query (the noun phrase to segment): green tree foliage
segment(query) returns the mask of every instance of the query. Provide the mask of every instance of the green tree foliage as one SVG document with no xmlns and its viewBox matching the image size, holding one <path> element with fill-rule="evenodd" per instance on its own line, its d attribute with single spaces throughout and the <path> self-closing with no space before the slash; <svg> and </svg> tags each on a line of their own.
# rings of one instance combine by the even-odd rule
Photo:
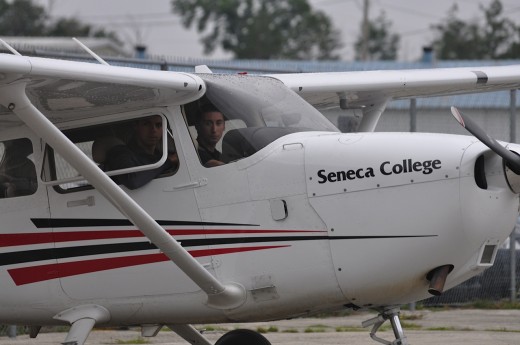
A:
<svg viewBox="0 0 520 345">
<path fill-rule="evenodd" d="M 47 29 L 48 36 L 89 36 L 90 30 L 91 32 L 91 27 L 82 23 L 75 19 L 64 18 L 60 18 Z"/>
<path fill-rule="evenodd" d="M 41 36 L 44 31 L 45 31 L 47 16 L 43 7 L 38 6 L 34 6 L 30 0 L 16 0 L 12 2 L 5 0 L 0 0 L 0 35 L 5 36 Z"/>
<path fill-rule="evenodd" d="M 95 30 L 92 26 L 85 24 L 74 18 L 60 18 L 55 21 L 50 21 L 48 15 L 43 7 L 33 4 L 31 0 L 13 0 L 15 1 L 0 0 L 0 36 L 81 36 L 108 37 L 117 42 L 117 39 L 114 33 L 101 30 Z"/>
<path fill-rule="evenodd" d="M 457 17 L 458 12 L 458 8 L 456 4 L 451 8 L 446 19 L 442 23 L 432 26 L 436 33 L 433 44 L 437 57 L 441 59 L 499 59 L 518 58 L 520 49 L 520 27 L 516 26 L 514 22 L 505 17 L 503 13 L 503 7 L 500 0 L 494 0 L 487 9 L 481 5 L 480 9 L 483 13 L 484 20 L 479 20 L 475 19 L 466 23 Z"/>
<path fill-rule="evenodd" d="M 203 33 L 202 40 L 205 53 L 212 53 L 218 45 L 225 51 L 233 53 L 236 59 L 339 59 L 334 51 L 341 47 L 338 33 L 333 27 L 328 17 L 322 11 L 314 11 L 306 0 L 172 0 L 173 12 L 179 14 L 185 27 L 190 28 L 195 24 L 199 33 Z"/>
<path fill-rule="evenodd" d="M 400 36 L 397 34 L 391 32 L 391 27 L 392 23 L 387 19 L 384 11 L 383 10 L 375 20 L 368 20 L 368 30 L 367 53 L 367 59 L 372 61 L 381 60 L 396 60 L 399 46 Z M 364 40 L 362 32 L 361 32 L 355 44 L 355 60 L 363 60 L 362 55 Z"/>
<path fill-rule="evenodd" d="M 95 29 L 91 26 L 83 23 L 76 19 L 72 18 L 61 18 L 56 21 L 47 27 L 45 34 L 46 36 L 65 37 L 106 37 L 111 39 L 115 42 L 119 42 L 118 38 L 114 32 L 108 32 L 103 29 Z"/>
</svg>

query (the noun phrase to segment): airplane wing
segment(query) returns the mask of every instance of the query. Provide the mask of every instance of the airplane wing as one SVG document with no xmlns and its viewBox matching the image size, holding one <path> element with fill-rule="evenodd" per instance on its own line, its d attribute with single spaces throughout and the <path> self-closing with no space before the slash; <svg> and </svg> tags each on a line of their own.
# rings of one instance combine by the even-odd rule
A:
<svg viewBox="0 0 520 345">
<path fill-rule="evenodd" d="M 48 119 L 55 123 L 125 111 L 175 103 L 180 104 L 189 102 L 198 98 L 205 92 L 205 84 L 200 78 L 192 74 L 110 66 L 90 63 L 48 59 L 5 54 L 0 54 L 0 87 L 10 86 L 18 82 L 26 83 L 26 92 L 32 104 L 43 112 Z M 4 107 L 0 106 L 0 128 L 19 124 L 20 120 Z"/>
<path fill-rule="evenodd" d="M 269 76 L 279 80 L 317 108 L 338 107 L 340 98 L 345 98 L 347 108 L 358 108 L 378 100 L 387 98 L 392 100 L 468 93 L 515 89 L 520 87 L 520 65 L 505 66 L 425 69 L 405 70 L 389 70 L 341 72 L 287 74 L 273 74 Z"/>
<path fill-rule="evenodd" d="M 426 69 L 340 72 L 287 74 L 268 75 L 279 80 L 319 110 L 334 108 L 351 109 L 362 109 L 364 115 L 360 127 L 360 131 L 373 131 L 381 114 L 389 101 L 402 99 L 504 90 L 520 88 L 520 65 L 505 66 Z"/>
</svg>

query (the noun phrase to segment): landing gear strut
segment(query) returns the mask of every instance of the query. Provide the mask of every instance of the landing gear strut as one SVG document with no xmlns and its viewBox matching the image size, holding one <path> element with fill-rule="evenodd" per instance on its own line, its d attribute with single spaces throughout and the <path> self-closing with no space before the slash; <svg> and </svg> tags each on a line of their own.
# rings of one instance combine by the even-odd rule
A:
<svg viewBox="0 0 520 345">
<path fill-rule="evenodd" d="M 363 322 L 362 325 L 365 328 L 371 326 L 373 326 L 370 333 L 370 337 L 374 340 L 380 343 L 387 345 L 409 345 L 400 323 L 399 316 L 400 308 L 398 307 L 384 308 L 377 317 L 368 320 Z M 384 339 L 377 337 L 376 333 L 378 330 L 386 320 L 390 320 L 391 325 L 396 339 L 393 341 L 388 341 Z"/>
</svg>

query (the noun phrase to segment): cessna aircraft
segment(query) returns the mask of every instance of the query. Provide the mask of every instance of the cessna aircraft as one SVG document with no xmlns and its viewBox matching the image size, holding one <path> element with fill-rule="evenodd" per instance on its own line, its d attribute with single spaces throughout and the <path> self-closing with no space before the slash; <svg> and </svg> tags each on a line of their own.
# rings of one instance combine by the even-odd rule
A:
<svg viewBox="0 0 520 345">
<path fill-rule="evenodd" d="M 519 211 L 520 173 L 520 145 L 496 142 L 457 109 L 451 109 L 458 121 L 476 136 L 411 133 L 381 133 L 373 131 L 388 101 L 407 98 L 513 89 L 520 87 L 520 66 L 274 75 L 219 75 L 200 65 L 193 74 L 110 66 L 94 54 L 99 63 L 76 62 L 23 56 L 5 44 L 12 54 L 0 54 L 1 225 L 0 234 L 0 323 L 29 325 L 31 337 L 36 337 L 42 325 L 72 325 L 62 344 L 82 345 L 94 326 L 141 326 L 143 336 L 153 336 L 166 325 L 191 344 L 211 344 L 192 324 L 277 320 L 342 309 L 374 309 L 378 316 L 363 323 L 375 341 L 385 344 L 408 344 L 399 320 L 400 305 L 437 295 L 492 266 L 499 246 L 512 231 Z M 158 160 L 127 168 L 108 169 L 106 161 L 114 148 L 126 149 L 137 122 L 159 117 L 160 135 Z M 226 131 L 217 145 L 222 165 L 205 167 L 198 156 L 197 119 L 202 105 L 210 103 L 224 115 Z M 318 110 L 332 107 L 362 109 L 363 116 L 358 133 L 342 134 Z M 219 338 L 216 345 L 270 344 L 266 338 L 253 331 L 233 330 Z M 175 154 L 178 163 L 138 188 L 121 184 L 120 176 L 140 176 L 160 168 Z M 389 319 L 396 339 L 386 340 L 375 335 L 381 325 Z"/>
</svg>

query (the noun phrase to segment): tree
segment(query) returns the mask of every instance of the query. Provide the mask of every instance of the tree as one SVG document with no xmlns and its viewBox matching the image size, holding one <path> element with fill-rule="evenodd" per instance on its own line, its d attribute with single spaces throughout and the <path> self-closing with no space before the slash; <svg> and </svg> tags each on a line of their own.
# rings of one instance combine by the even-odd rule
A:
<svg viewBox="0 0 520 345">
<path fill-rule="evenodd" d="M 94 29 L 91 25 L 85 24 L 74 18 L 60 18 L 58 19 L 47 27 L 45 33 L 46 36 L 64 37 L 107 37 L 111 39 L 115 42 L 120 42 L 114 32 L 108 32 L 103 29 Z"/>
<path fill-rule="evenodd" d="M 507 50 L 504 54 L 505 58 L 509 58 L 516 59 L 520 56 L 520 26 L 519 26 L 515 28 L 515 38 L 513 43 L 509 46 Z"/>
<path fill-rule="evenodd" d="M 44 31 L 46 26 L 47 16 L 43 7 L 33 5 L 30 0 L 16 0 L 12 2 L 8 2 L 7 0 L 0 0 L 0 35 L 5 36 L 41 36 Z"/>
<path fill-rule="evenodd" d="M 48 27 L 46 31 L 46 35 L 51 36 L 88 36 L 91 30 L 90 26 L 82 23 L 75 19 L 64 18 L 60 18 L 54 23 Z"/>
<path fill-rule="evenodd" d="M 383 10 L 378 17 L 374 21 L 368 20 L 368 31 L 367 54 L 367 60 L 396 60 L 398 51 L 400 38 L 398 34 L 392 33 L 390 31 L 392 23 L 388 20 L 387 20 L 385 12 Z M 364 43 L 364 38 L 361 33 L 354 46 L 355 48 L 355 60 L 363 60 L 362 55 L 362 47 Z"/>
<path fill-rule="evenodd" d="M 458 9 L 457 5 L 452 6 L 447 17 L 444 22 L 433 26 L 433 29 L 437 31 L 436 37 L 432 43 L 438 57 L 442 59 L 497 59 L 518 58 L 518 50 L 520 35 L 520 29 L 510 19 L 503 17 L 503 7 L 500 0 L 494 0 L 486 9 L 481 4 L 480 9 L 483 13 L 484 21 L 475 19 L 469 22 L 465 22 L 457 17 Z"/>
<path fill-rule="evenodd" d="M 112 32 L 107 32 L 102 29 L 95 30 L 92 26 L 85 24 L 74 18 L 60 18 L 55 21 L 50 21 L 48 15 L 43 7 L 33 4 L 31 0 L 13 0 L 15 1 L 0 0 L 0 36 L 82 36 L 105 37 L 111 38 L 116 42 L 118 42 L 116 35 Z"/>
<path fill-rule="evenodd" d="M 205 54 L 213 52 L 218 45 L 225 51 L 233 53 L 235 58 L 244 59 L 339 59 L 334 51 L 341 47 L 338 33 L 333 27 L 328 17 L 322 11 L 314 11 L 306 0 L 172 0 L 173 12 L 179 14 L 185 27 L 190 28 L 196 23 L 198 32 L 203 34 L 202 39 Z"/>
</svg>

